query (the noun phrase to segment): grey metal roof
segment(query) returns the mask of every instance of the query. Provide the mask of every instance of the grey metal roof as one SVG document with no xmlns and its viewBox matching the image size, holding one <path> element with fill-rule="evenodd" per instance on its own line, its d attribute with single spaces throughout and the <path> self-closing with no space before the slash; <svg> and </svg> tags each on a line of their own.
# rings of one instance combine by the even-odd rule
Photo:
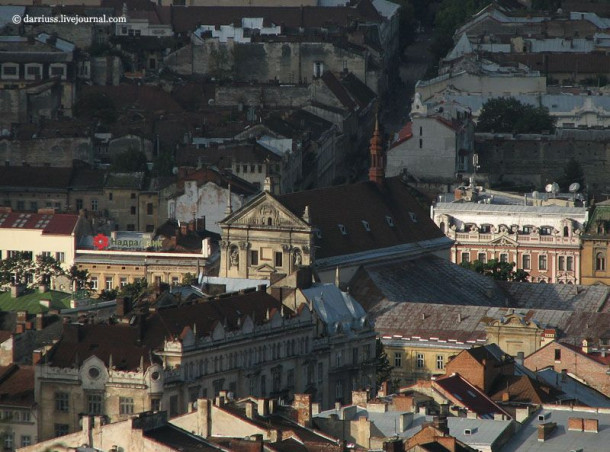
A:
<svg viewBox="0 0 610 452">
<path fill-rule="evenodd" d="M 482 204 L 466 202 L 438 202 L 435 206 L 435 211 L 440 212 L 478 212 L 493 213 L 495 212 L 524 214 L 557 215 L 564 217 L 576 217 L 586 215 L 587 209 L 585 208 L 548 205 L 549 206 L 530 206 L 510 204 Z"/>
<path fill-rule="evenodd" d="M 545 382 L 550 385 L 560 388 L 570 399 L 575 399 L 588 406 L 597 407 L 610 408 L 610 399 L 601 393 L 589 386 L 582 383 L 568 375 L 563 375 L 552 368 L 548 368 L 536 372 L 537 378 L 541 378 Z"/>
<path fill-rule="evenodd" d="M 576 407 L 563 406 L 556 409 L 544 409 L 532 416 L 502 449 L 503 452 L 551 452 L 579 450 L 590 452 L 607 451 L 610 443 L 610 414 L 595 413 L 595 409 L 588 410 L 584 409 L 580 410 Z M 572 431 L 568 430 L 568 418 L 598 419 L 599 425 L 599 432 L 595 433 Z M 544 442 L 538 441 L 537 425 L 547 422 L 553 422 L 557 424 L 556 428 Z M 538 415 L 546 416 L 544 421 L 538 421 Z"/>
<path fill-rule="evenodd" d="M 365 310 L 362 307 L 349 293 L 343 292 L 333 284 L 314 284 L 309 288 L 301 290 L 307 300 L 311 302 L 317 314 L 326 325 L 327 331 L 330 336 L 341 332 L 348 335 L 355 330 L 359 330 L 368 326 Z"/>
<path fill-rule="evenodd" d="M 238 278 L 219 277 L 207 276 L 202 276 L 200 283 L 201 287 L 206 284 L 219 285 L 226 285 L 226 292 L 233 292 L 245 289 L 251 288 L 255 288 L 263 284 L 269 286 L 270 282 L 269 280 Z"/>
</svg>

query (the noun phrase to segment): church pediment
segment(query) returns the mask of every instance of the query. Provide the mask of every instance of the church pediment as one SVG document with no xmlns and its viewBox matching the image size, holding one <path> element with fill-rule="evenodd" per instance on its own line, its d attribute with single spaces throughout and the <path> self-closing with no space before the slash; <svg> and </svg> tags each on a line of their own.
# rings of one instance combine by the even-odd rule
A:
<svg viewBox="0 0 610 452">
<path fill-rule="evenodd" d="M 250 226 L 276 228 L 292 227 L 295 228 L 307 228 L 309 225 L 286 208 L 269 193 L 264 192 L 241 209 L 225 218 L 220 224 L 222 225 L 239 226 L 239 225 Z"/>
<path fill-rule="evenodd" d="M 493 245 L 508 246 L 515 246 L 515 247 L 519 244 L 515 240 L 505 235 L 502 236 L 497 238 L 490 241 L 489 243 Z"/>
</svg>

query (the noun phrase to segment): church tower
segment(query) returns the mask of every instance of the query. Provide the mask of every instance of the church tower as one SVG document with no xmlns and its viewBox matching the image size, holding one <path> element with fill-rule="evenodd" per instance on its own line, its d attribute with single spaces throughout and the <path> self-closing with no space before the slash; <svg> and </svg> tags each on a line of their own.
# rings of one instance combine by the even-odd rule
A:
<svg viewBox="0 0 610 452">
<path fill-rule="evenodd" d="M 375 128 L 370 143 L 371 165 L 369 171 L 369 180 L 381 186 L 384 182 L 385 178 L 385 156 L 383 151 L 382 140 L 379 130 L 378 120 L 376 118 Z"/>
</svg>

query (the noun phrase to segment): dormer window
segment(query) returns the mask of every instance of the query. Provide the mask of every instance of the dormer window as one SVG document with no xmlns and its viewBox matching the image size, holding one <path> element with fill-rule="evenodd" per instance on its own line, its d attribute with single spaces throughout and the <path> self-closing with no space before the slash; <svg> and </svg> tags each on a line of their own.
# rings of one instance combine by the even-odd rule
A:
<svg viewBox="0 0 610 452">
<path fill-rule="evenodd" d="M 342 235 L 347 235 L 347 231 L 345 226 L 342 224 L 338 224 L 338 227 Z"/>
<path fill-rule="evenodd" d="M 390 216 L 386 216 L 386 220 L 387 224 L 391 227 L 394 227 L 395 225 L 392 217 Z"/>
<path fill-rule="evenodd" d="M 362 220 L 362 223 L 364 228 L 367 232 L 371 232 L 370 225 L 367 220 Z"/>
<path fill-rule="evenodd" d="M 412 222 L 417 223 L 417 217 L 415 213 L 413 212 L 409 212 L 409 216 L 410 216 Z"/>
</svg>

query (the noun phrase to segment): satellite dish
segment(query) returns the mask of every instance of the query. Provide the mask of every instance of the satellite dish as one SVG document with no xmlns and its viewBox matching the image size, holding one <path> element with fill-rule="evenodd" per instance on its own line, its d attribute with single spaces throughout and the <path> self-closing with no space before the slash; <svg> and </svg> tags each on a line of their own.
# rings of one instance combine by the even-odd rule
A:
<svg viewBox="0 0 610 452">
<path fill-rule="evenodd" d="M 534 199 L 538 199 L 539 195 L 539 192 L 538 191 L 534 191 L 533 190 L 532 195 Z"/>
<path fill-rule="evenodd" d="M 572 183 L 569 187 L 569 192 L 573 193 L 577 192 L 580 188 L 580 184 L 576 182 L 574 183 Z"/>
<path fill-rule="evenodd" d="M 559 192 L 560 187 L 559 186 L 556 182 L 553 182 L 552 185 L 552 192 L 555 193 Z"/>
<path fill-rule="evenodd" d="M 553 191 L 553 184 L 548 184 L 545 186 L 545 190 L 548 194 L 549 193 Z"/>
<path fill-rule="evenodd" d="M 178 169 L 177 167 L 173 167 L 172 170 L 172 174 L 176 175 L 177 173 L 178 175 Z"/>
</svg>

